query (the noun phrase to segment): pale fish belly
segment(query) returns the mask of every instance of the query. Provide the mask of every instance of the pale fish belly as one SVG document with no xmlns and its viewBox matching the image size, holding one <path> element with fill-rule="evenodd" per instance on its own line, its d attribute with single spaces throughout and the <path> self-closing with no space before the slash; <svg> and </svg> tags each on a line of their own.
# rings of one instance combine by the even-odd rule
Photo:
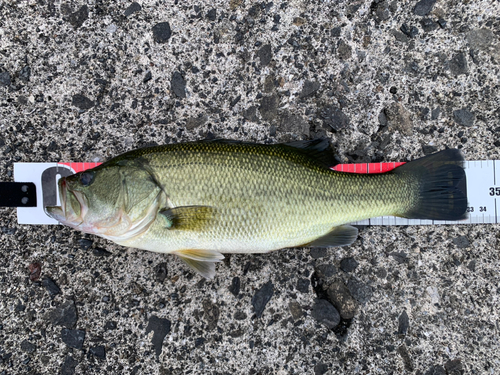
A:
<svg viewBox="0 0 500 375">
<path fill-rule="evenodd" d="M 237 229 L 216 227 L 209 231 L 196 232 L 176 231 L 168 231 L 155 223 L 151 229 L 141 236 L 122 242 L 118 241 L 119 245 L 162 253 L 170 253 L 185 249 L 213 250 L 223 253 L 265 253 L 279 249 L 296 247 L 306 244 L 327 233 L 332 229 L 332 223 L 327 223 L 299 228 L 292 223 L 288 224 L 284 223 L 277 228 L 270 225 L 265 227 L 265 230 L 255 231 L 248 228 Z M 280 233 L 280 227 L 291 227 Z"/>
</svg>

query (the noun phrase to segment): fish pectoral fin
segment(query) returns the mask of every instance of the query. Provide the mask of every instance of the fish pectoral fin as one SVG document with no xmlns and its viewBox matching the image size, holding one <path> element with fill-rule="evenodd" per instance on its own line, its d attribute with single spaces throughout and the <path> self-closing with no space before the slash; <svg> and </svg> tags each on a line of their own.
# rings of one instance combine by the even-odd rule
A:
<svg viewBox="0 0 500 375">
<path fill-rule="evenodd" d="M 163 218 L 165 222 L 165 227 L 169 229 L 185 230 L 194 231 L 199 230 L 206 226 L 214 214 L 215 210 L 213 207 L 207 206 L 179 206 L 181 207 L 170 208 L 166 208 L 159 211 L 159 213 Z"/>
<path fill-rule="evenodd" d="M 224 257 L 221 253 L 214 250 L 181 250 L 173 252 L 177 256 L 192 269 L 197 272 L 204 277 L 208 279 L 213 279 L 215 275 L 215 263 L 220 262 Z"/>
<path fill-rule="evenodd" d="M 333 230 L 329 232 L 325 235 L 305 245 L 305 246 L 316 247 L 325 247 L 346 246 L 351 245 L 356 239 L 358 235 L 358 229 L 352 226 L 348 225 L 343 225 L 334 228 Z"/>
</svg>

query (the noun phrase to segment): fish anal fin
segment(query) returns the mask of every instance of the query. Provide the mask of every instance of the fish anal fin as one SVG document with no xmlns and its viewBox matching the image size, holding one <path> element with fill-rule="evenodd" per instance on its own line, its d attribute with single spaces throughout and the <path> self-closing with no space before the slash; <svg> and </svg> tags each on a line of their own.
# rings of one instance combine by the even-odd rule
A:
<svg viewBox="0 0 500 375">
<path fill-rule="evenodd" d="M 313 241 L 304 245 L 310 247 L 330 247 L 347 246 L 352 244 L 356 239 L 358 235 L 358 229 L 352 226 L 348 225 L 342 225 L 334 228 L 324 236 L 320 237 Z"/>
<path fill-rule="evenodd" d="M 169 208 L 160 210 L 159 213 L 165 220 L 165 226 L 169 229 L 183 230 L 194 231 L 199 230 L 206 226 L 213 217 L 215 210 L 213 207 L 207 206 L 179 206 L 181 207 Z"/>
<path fill-rule="evenodd" d="M 185 249 L 187 250 L 179 250 L 172 253 L 177 255 L 180 259 L 192 269 L 204 277 L 208 279 L 213 279 L 215 275 L 215 263 L 220 262 L 224 257 L 221 253 L 214 250 Z"/>
</svg>

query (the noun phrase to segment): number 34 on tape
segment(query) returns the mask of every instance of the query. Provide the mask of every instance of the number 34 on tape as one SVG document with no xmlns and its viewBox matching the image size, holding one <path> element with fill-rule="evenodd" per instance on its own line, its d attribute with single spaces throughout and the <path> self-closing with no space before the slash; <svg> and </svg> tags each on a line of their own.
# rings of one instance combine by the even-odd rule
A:
<svg viewBox="0 0 500 375">
<path fill-rule="evenodd" d="M 415 225 L 438 224 L 466 224 L 499 223 L 498 215 L 500 211 L 500 175 L 497 182 L 497 170 L 500 174 L 500 160 L 488 161 L 466 161 L 464 165 L 466 173 L 467 183 L 468 207 L 467 206 L 468 218 L 462 221 L 440 221 L 407 219 L 388 216 L 374 218 L 353 223 L 360 225 Z M 14 163 L 14 179 L 18 182 L 32 182 L 36 185 L 37 207 L 17 207 L 18 223 L 23 224 L 58 224 L 58 222 L 45 214 L 44 206 L 60 205 L 58 196 L 57 179 L 97 166 L 101 163 Z M 352 173 L 384 173 L 404 163 L 361 163 L 359 164 L 341 164 L 334 167 L 336 171 Z"/>
</svg>

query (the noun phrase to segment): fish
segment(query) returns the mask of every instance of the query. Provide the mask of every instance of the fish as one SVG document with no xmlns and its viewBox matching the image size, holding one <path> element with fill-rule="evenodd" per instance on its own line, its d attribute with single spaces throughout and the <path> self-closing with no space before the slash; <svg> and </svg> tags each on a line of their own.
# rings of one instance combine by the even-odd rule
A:
<svg viewBox="0 0 500 375">
<path fill-rule="evenodd" d="M 45 206 L 47 215 L 76 230 L 97 235 L 123 246 L 176 255 L 196 272 L 209 279 L 215 276 L 215 264 L 221 261 L 226 253 L 264 253 L 285 248 L 347 246 L 352 244 L 358 236 L 358 229 L 348 223 L 379 216 L 394 216 L 413 219 L 448 220 L 466 219 L 467 197 L 463 155 L 456 149 L 447 149 L 404 164 L 386 173 L 374 174 L 357 174 L 338 172 L 332 169 L 338 162 L 328 140 L 316 139 L 278 144 L 263 144 L 224 140 L 201 141 L 149 147 L 131 151 L 115 157 L 96 167 L 59 179 L 58 184 L 60 206 Z"/>
</svg>

